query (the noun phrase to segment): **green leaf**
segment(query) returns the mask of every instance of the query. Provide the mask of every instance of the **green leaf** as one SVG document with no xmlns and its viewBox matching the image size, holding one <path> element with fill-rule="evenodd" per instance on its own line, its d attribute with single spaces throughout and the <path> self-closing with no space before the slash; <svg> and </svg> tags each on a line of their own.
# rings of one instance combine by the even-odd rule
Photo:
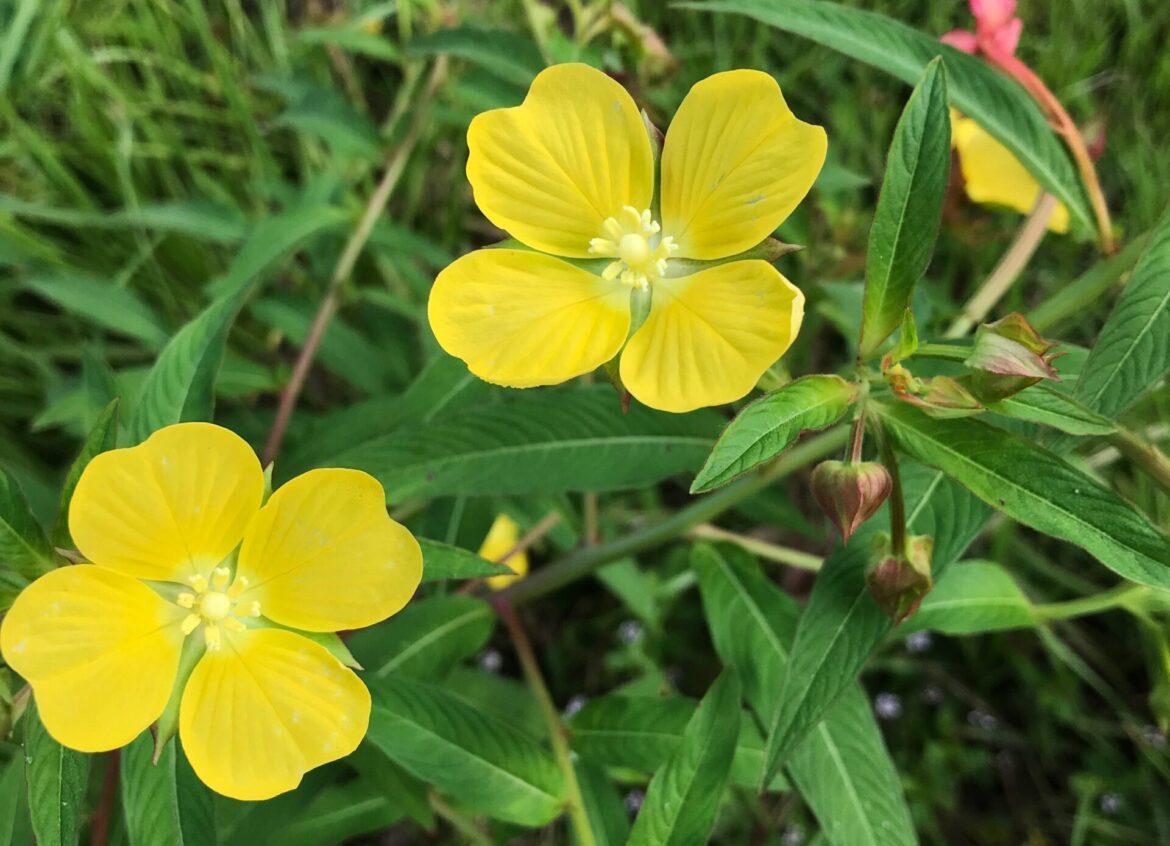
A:
<svg viewBox="0 0 1170 846">
<path fill-rule="evenodd" d="M 424 785 L 392 761 L 380 750 L 368 741 L 363 741 L 357 750 L 347 756 L 346 761 L 391 802 L 402 807 L 406 815 L 428 830 L 434 827 L 434 814 L 429 803 Z"/>
<path fill-rule="evenodd" d="M 698 466 L 710 447 L 720 418 L 714 413 L 667 414 L 638 406 L 623 415 L 618 397 L 609 385 L 525 393 L 508 402 L 470 409 L 453 419 L 402 428 L 334 457 L 332 464 L 367 471 L 382 481 L 391 504 L 414 498 L 450 495 L 511 494 L 537 494 L 570 491 L 604 491 L 641 488 Z"/>
<path fill-rule="evenodd" d="M 768 724 L 767 773 L 774 773 L 802 739 L 858 677 L 868 658 L 893 627 L 890 621 L 873 600 L 864 579 L 874 533 L 887 522 L 887 506 L 859 529 L 848 546 L 839 548 L 827 558 L 798 624 L 787 671 L 778 694 L 778 704 Z M 935 540 L 933 565 L 935 578 L 941 578 L 948 566 L 956 560 L 985 525 L 988 511 L 984 505 L 944 475 L 907 461 L 901 465 L 909 533 L 931 535 Z"/>
<path fill-rule="evenodd" d="M 906 405 L 880 406 L 881 419 L 898 446 L 917 459 L 938 468 L 989 504 L 1026 526 L 1083 548 L 1111 570 L 1132 581 L 1155 587 L 1170 588 L 1170 539 L 1112 491 L 1052 453 L 1016 435 L 974 419 L 935 420 Z"/>
<path fill-rule="evenodd" d="M 131 846 L 151 846 L 162 843 L 172 846 L 215 846 L 216 840 L 212 794 L 197 777 L 177 743 L 169 743 L 163 749 L 157 764 L 152 763 L 154 744 L 150 731 L 145 731 L 123 749 L 121 765 L 121 793 L 127 833 Z"/>
<path fill-rule="evenodd" d="M 814 41 L 884 71 L 909 84 L 915 84 L 933 57 L 942 56 L 946 67 L 950 102 L 1008 148 L 1038 181 L 1068 206 L 1072 215 L 1087 227 L 1094 225 L 1084 188 L 1067 152 L 1055 136 L 1038 107 L 1018 84 L 979 58 L 969 56 L 884 15 L 821 0 L 709 0 L 705 2 L 682 2 L 677 6 L 713 12 L 745 14 L 761 22 Z"/>
<path fill-rule="evenodd" d="M 830 844 L 892 846 L 917 842 L 897 774 L 861 686 L 853 683 L 822 720 L 794 750 L 788 767 L 792 779 L 827 834 Z M 713 642 L 724 664 L 739 669 L 743 678 L 745 698 L 762 722 L 775 712 L 799 613 L 797 603 L 766 578 L 757 563 L 740 548 L 697 544 L 692 551 L 692 566 L 696 573 Z"/>
<path fill-rule="evenodd" d="M 16 479 L 0 467 L 0 566 L 31 580 L 55 568 L 56 564 L 55 554 L 43 529 L 32 513 L 28 503 Z"/>
<path fill-rule="evenodd" d="M 77 844 L 84 813 L 84 801 L 88 779 L 90 762 L 89 756 L 63 747 L 48 734 L 41 721 L 34 705 L 30 705 L 25 717 L 25 732 L 24 747 L 30 816 L 33 830 L 39 846 L 70 846 Z"/>
<path fill-rule="evenodd" d="M 869 358 L 901 323 L 910 305 L 914 288 L 928 267 L 937 237 L 950 166 L 950 122 L 945 69 L 940 58 L 931 61 L 911 96 L 898 123 L 888 155 L 885 177 L 876 207 L 869 238 L 860 350 L 861 357 Z"/>
<path fill-rule="evenodd" d="M 441 353 L 430 360 L 407 389 L 401 394 L 376 397 L 347 406 L 324 416 L 308 427 L 303 436 L 298 436 L 281 460 L 281 473 L 286 478 L 315 466 L 327 466 L 338 453 L 359 448 L 365 442 L 377 439 L 407 423 L 430 423 L 443 414 L 481 402 L 490 393 L 490 386 L 470 373 L 462 361 Z"/>
<path fill-rule="evenodd" d="M 12 846 L 16 843 L 33 843 L 28 827 L 27 791 L 25 781 L 25 764 L 22 758 L 18 755 L 10 759 L 0 779 L 0 846 Z"/>
<path fill-rule="evenodd" d="M 740 685 L 734 669 L 726 668 L 711 686 L 685 730 L 680 744 L 666 765 L 655 773 L 647 789 L 646 796 L 627 842 L 629 846 L 683 846 L 706 842 L 715 822 L 731 767 L 740 725 Z"/>
<path fill-rule="evenodd" d="M 469 61 L 504 80 L 526 89 L 544 66 L 544 62 L 535 44 L 529 39 L 508 31 L 479 29 L 474 27 L 457 27 L 437 31 L 414 39 L 409 46 L 409 53 L 418 56 L 445 54 Z"/>
<path fill-rule="evenodd" d="M 683 732 L 695 713 L 697 701 L 679 695 L 666 698 L 626 695 L 618 693 L 591 700 L 569 720 L 570 738 L 574 751 L 583 758 L 605 766 L 654 773 L 668 762 L 681 744 Z M 740 787 L 755 789 L 763 759 L 764 741 L 753 720 L 746 716 L 742 719 L 731 771 L 731 782 Z M 770 790 L 783 791 L 790 789 L 786 780 L 780 775 L 769 786 Z"/>
<path fill-rule="evenodd" d="M 399 674 L 371 685 L 373 707 L 367 736 L 369 741 L 412 774 L 465 804 L 497 819 L 533 827 L 546 825 L 561 812 L 564 802 L 564 786 L 561 773 L 551 755 L 534 739 L 507 723 L 477 710 L 473 705 L 436 686 Z"/>
<path fill-rule="evenodd" d="M 623 846 L 627 841 L 630 829 L 628 814 L 621 795 L 607 774 L 605 768 L 583 760 L 576 760 L 574 765 L 583 803 L 597 846 Z"/>
<path fill-rule="evenodd" d="M 72 546 L 72 541 L 68 528 L 68 513 L 74 491 L 83 471 L 94 457 L 103 452 L 114 448 L 118 431 L 118 415 L 120 400 L 116 398 L 109 402 L 97 419 L 83 443 L 79 453 L 70 467 L 62 486 L 57 519 L 53 532 L 53 541 L 57 546 L 65 548 Z"/>
<path fill-rule="evenodd" d="M 455 665 L 479 652 L 487 642 L 495 625 L 495 615 L 485 601 L 472 596 L 455 594 L 429 598 L 413 602 L 388 620 L 355 633 L 348 641 L 349 648 L 365 669 L 367 678 L 374 679 L 402 673 L 428 679 L 440 679 Z"/>
<path fill-rule="evenodd" d="M 798 379 L 747 406 L 727 427 L 719 438 L 691 487 L 691 493 L 699 493 L 727 483 L 756 466 L 775 457 L 792 445 L 803 432 L 828 426 L 840 419 L 846 412 L 856 396 L 856 386 L 835 375 L 812 375 Z"/>
<path fill-rule="evenodd" d="M 396 44 L 384 35 L 369 33 L 359 29 L 344 27 L 307 27 L 296 32 L 296 41 L 302 44 L 315 44 L 335 45 L 345 51 L 396 64 L 400 59 L 400 51 Z"/>
<path fill-rule="evenodd" d="M 214 402 L 214 383 L 223 359 L 228 334 L 244 300 L 238 293 L 215 301 L 179 331 L 165 347 L 146 377 L 128 424 L 131 441 L 138 444 L 159 428 L 181 422 L 210 420 Z"/>
<path fill-rule="evenodd" d="M 422 579 L 424 583 L 442 580 L 455 580 L 490 577 L 497 575 L 508 575 L 514 572 L 506 566 L 489 561 L 470 551 L 426 538 L 417 538 L 423 554 L 424 563 Z"/>
<path fill-rule="evenodd" d="M 106 330 L 143 341 L 150 348 L 162 347 L 169 336 L 155 313 L 130 289 L 117 286 L 107 279 L 78 273 L 47 276 L 33 276 L 26 279 L 24 285 L 39 295 L 55 303 L 65 310 Z"/>
<path fill-rule="evenodd" d="M 1075 397 L 1091 409 L 1111 417 L 1123 411 L 1170 372 L 1170 208 L 1154 230 L 1118 302 L 1098 337 L 1076 385 Z"/>
<path fill-rule="evenodd" d="M 385 796 L 377 786 L 360 777 L 340 784 L 329 784 L 315 794 L 307 804 L 299 807 L 294 819 L 264 832 L 264 843 L 277 843 L 281 846 L 333 846 L 387 829 L 404 816 L 403 807 L 394 798 Z"/>
<path fill-rule="evenodd" d="M 987 409 L 1002 415 L 1048 426 L 1069 434 L 1081 436 L 1104 435 L 1114 432 L 1117 426 L 1109 419 L 1093 411 L 1071 396 L 1047 385 L 1037 384 L 1001 401 L 988 404 Z"/>
<path fill-rule="evenodd" d="M 967 635 L 1000 630 L 1031 627 L 1035 621 L 1032 604 L 1006 569 L 997 564 L 985 561 L 969 561 L 951 567 L 924 599 L 917 613 L 896 630 L 899 635 L 920 630 L 933 630 L 949 635 Z"/>
</svg>

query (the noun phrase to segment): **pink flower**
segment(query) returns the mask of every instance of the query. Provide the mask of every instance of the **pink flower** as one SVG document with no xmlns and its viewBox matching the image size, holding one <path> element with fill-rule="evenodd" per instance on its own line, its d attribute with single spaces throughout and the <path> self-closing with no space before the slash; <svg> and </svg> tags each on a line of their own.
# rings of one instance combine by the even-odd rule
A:
<svg viewBox="0 0 1170 846">
<path fill-rule="evenodd" d="M 1013 57 L 1021 34 L 1022 22 L 1015 14 L 1017 0 L 968 0 L 970 10 L 976 21 L 975 33 L 965 30 L 954 30 L 942 36 L 942 41 L 964 52 L 972 54 L 980 52 L 993 60 L 1002 60 Z"/>
</svg>

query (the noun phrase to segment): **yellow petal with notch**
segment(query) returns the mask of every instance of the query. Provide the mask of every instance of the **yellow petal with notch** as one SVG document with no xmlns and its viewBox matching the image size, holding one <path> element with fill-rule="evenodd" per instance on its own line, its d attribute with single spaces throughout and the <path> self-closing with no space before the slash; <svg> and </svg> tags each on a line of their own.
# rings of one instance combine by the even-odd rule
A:
<svg viewBox="0 0 1170 846">
<path fill-rule="evenodd" d="M 685 97 L 667 131 L 661 160 L 663 233 L 674 237 L 679 257 L 707 260 L 729 257 L 753 247 L 771 234 L 807 195 L 824 162 L 828 142 L 823 128 L 799 121 L 789 109 L 774 78 L 757 70 L 735 70 L 710 76 L 696 84 Z"/>
<path fill-rule="evenodd" d="M 689 276 L 656 280 L 650 312 L 644 324 L 633 334 L 622 355 L 620 369 L 622 381 L 634 397 L 647 406 L 675 413 L 732 402 L 749 393 L 766 370 L 792 345 L 803 318 L 804 295 L 767 262 L 752 259 L 714 266 Z"/>
<path fill-rule="evenodd" d="M 306 771 L 349 754 L 358 746 L 367 729 L 371 706 L 370 694 L 359 678 L 321 646 L 291 632 L 275 629 L 250 629 L 244 632 L 225 634 L 221 649 L 207 652 L 193 670 L 180 703 L 180 738 L 192 767 L 203 782 L 222 795 L 239 800 L 262 800 L 296 788 Z"/>
<path fill-rule="evenodd" d="M 653 165 L 649 139 L 633 100 L 621 85 L 601 72 L 583 64 L 562 64 L 545 69 L 535 78 L 522 106 L 485 112 L 473 119 L 468 130 L 469 158 L 466 171 L 478 206 L 490 221 L 530 247 L 565 257 L 587 258 L 590 240 L 603 235 L 602 223 L 629 204 L 640 211 L 650 206 L 653 190 Z"/>
<path fill-rule="evenodd" d="M 957 150 L 966 194 L 973 202 L 1007 207 L 1023 214 L 1029 213 L 1035 205 L 1043 188 L 1012 153 L 972 119 L 959 117 L 952 111 L 953 144 Z M 1067 233 L 1069 224 L 1069 211 L 1063 203 L 1058 202 L 1048 222 L 1048 228 L 1055 233 Z"/>
<path fill-rule="evenodd" d="M 520 537 L 520 527 L 508 514 L 499 514 L 495 519 L 478 552 L 481 558 L 502 564 L 513 570 L 514 575 L 503 574 L 486 578 L 486 584 L 493 590 L 501 590 L 521 578 L 528 573 L 529 565 L 526 551 L 522 550 L 504 558 L 518 544 Z"/>
<path fill-rule="evenodd" d="M 63 567 L 40 577 L 18 596 L 0 628 L 0 646 L 6 663 L 32 685 L 41 718 L 50 735 L 65 746 L 84 752 L 107 751 L 127 744 L 162 714 L 175 680 L 183 637 L 179 625 L 188 612 L 165 600 L 138 580 L 88 564 Z"/>
<path fill-rule="evenodd" d="M 207 573 L 235 549 L 260 505 L 264 484 L 259 459 L 247 443 L 226 428 L 205 423 L 183 423 L 162 428 L 136 447 L 113 450 L 96 456 L 83 472 L 75 490 L 69 512 L 69 529 L 80 551 L 94 564 L 140 578 L 155 580 L 185 581 L 189 576 Z"/>
<path fill-rule="evenodd" d="M 488 382 L 518 388 L 555 384 L 592 371 L 612 358 L 620 349 L 630 326 L 630 289 L 617 281 L 611 282 L 554 257 L 528 251 L 505 249 L 478 250 L 459 259 L 439 273 L 431 292 L 428 305 L 429 322 L 443 350 L 466 362 L 471 372 Z"/>
<path fill-rule="evenodd" d="M 247 579 L 247 586 L 239 598 L 241 602 L 258 601 L 262 615 L 279 623 L 305 631 L 328 632 L 365 627 L 393 615 L 407 603 L 421 582 L 423 554 L 411 533 L 387 514 L 383 485 L 367 473 L 349 469 L 317 469 L 298 476 L 276 490 L 249 527 L 240 550 L 236 577 Z"/>
</svg>

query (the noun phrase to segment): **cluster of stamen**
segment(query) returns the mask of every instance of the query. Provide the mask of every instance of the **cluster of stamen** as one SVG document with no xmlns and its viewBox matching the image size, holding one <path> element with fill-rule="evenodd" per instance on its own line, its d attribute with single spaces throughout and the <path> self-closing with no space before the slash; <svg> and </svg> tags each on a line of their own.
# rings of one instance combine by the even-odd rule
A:
<svg viewBox="0 0 1170 846">
<path fill-rule="evenodd" d="M 189 635 L 203 624 L 206 648 L 213 651 L 220 648 L 222 641 L 221 627 L 231 632 L 241 632 L 247 628 L 238 616 L 260 617 L 260 605 L 257 601 L 240 602 L 239 598 L 248 587 L 248 580 L 241 575 L 232 582 L 230 568 L 220 567 L 213 570 L 210 580 L 204 575 L 191 576 L 188 580 L 194 591 L 180 593 L 176 599 L 177 604 L 192 611 L 183 621 L 181 627 L 183 635 Z"/>
<path fill-rule="evenodd" d="M 607 280 L 621 279 L 624 284 L 644 290 L 648 288 L 651 281 L 666 274 L 667 258 L 678 249 L 671 236 L 660 236 L 660 224 L 652 219 L 650 210 L 639 211 L 631 206 L 624 206 L 617 216 L 607 218 L 603 224 L 604 236 L 590 240 L 589 254 L 616 259 L 605 268 L 602 275 Z"/>
</svg>

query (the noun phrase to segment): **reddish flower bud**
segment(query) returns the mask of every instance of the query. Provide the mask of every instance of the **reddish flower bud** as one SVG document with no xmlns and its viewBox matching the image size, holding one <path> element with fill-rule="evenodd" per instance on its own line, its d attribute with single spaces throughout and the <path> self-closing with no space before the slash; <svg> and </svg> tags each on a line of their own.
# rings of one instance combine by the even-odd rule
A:
<svg viewBox="0 0 1170 846">
<path fill-rule="evenodd" d="M 874 556 L 865 577 L 871 594 L 880 607 L 898 625 L 916 612 L 922 599 L 932 588 L 931 562 L 934 540 L 929 536 L 911 536 L 906 543 L 906 549 L 902 551 L 893 551 L 889 536 L 881 535 L 878 539 Z"/>
<path fill-rule="evenodd" d="M 1041 336 L 1022 315 L 1013 313 L 996 322 L 979 326 L 971 355 L 963 362 L 976 371 L 970 378 L 970 388 L 975 395 L 985 402 L 994 402 L 1012 395 L 1044 379 L 1061 381 L 1052 363 L 1057 356 L 1050 353 L 1058 343 Z"/>
<path fill-rule="evenodd" d="M 890 474 L 882 464 L 874 462 L 845 463 L 840 461 L 824 461 L 814 469 L 811 479 L 812 491 L 822 509 L 838 528 L 844 540 L 848 541 L 855 531 L 875 513 L 889 495 L 892 485 Z"/>
</svg>

